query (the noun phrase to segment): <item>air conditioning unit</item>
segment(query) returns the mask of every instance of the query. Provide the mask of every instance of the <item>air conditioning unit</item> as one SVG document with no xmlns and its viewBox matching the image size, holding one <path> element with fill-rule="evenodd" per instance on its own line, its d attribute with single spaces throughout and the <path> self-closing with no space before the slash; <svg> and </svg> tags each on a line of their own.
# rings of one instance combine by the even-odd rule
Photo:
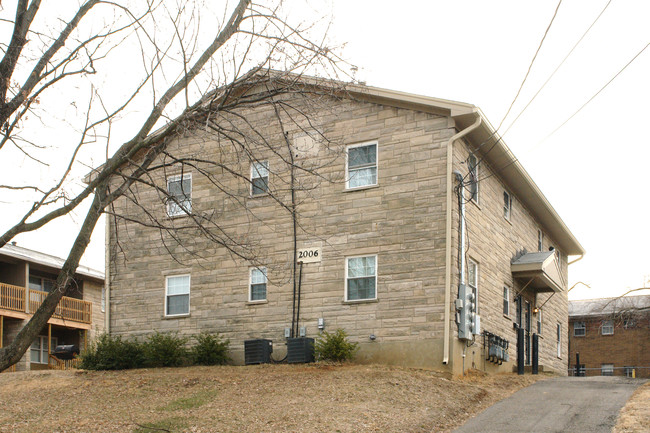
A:
<svg viewBox="0 0 650 433">
<path fill-rule="evenodd" d="M 306 337 L 300 337 L 296 338 L 287 338 L 287 363 L 307 363 L 314 362 L 314 339 Z"/>
<path fill-rule="evenodd" d="M 273 350 L 272 341 L 267 339 L 253 339 L 244 341 L 245 357 L 245 365 L 269 363 L 271 354 Z"/>
</svg>

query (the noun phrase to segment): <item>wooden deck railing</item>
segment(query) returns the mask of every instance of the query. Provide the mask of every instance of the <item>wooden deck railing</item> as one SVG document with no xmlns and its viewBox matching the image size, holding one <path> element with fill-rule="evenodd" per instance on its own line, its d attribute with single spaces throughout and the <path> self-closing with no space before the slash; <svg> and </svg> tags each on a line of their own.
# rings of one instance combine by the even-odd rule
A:
<svg viewBox="0 0 650 433">
<path fill-rule="evenodd" d="M 91 312 L 92 310 L 90 302 L 64 296 L 59 302 L 52 317 L 67 320 L 90 324 L 91 322 Z M 47 292 L 33 290 L 29 290 L 29 304 L 30 312 L 35 312 L 47 296 Z"/>
<path fill-rule="evenodd" d="M 80 368 L 79 367 L 81 363 L 81 358 L 75 358 L 68 360 L 62 360 L 51 354 L 49 356 L 49 361 L 48 365 L 50 369 L 59 370 L 67 370 Z"/>
<path fill-rule="evenodd" d="M 0 283 L 0 309 L 4 309 L 28 313 L 34 313 L 42 303 L 48 293 L 43 291 L 29 290 L 29 306 L 25 302 L 25 294 L 26 288 L 12 285 L 4 283 Z M 90 324 L 92 319 L 92 303 L 84 300 L 67 297 L 64 296 L 59 302 L 52 317 L 54 318 Z"/>
<path fill-rule="evenodd" d="M 25 289 L 26 288 L 3 283 L 0 283 L 0 308 L 16 311 L 25 312 Z"/>
</svg>

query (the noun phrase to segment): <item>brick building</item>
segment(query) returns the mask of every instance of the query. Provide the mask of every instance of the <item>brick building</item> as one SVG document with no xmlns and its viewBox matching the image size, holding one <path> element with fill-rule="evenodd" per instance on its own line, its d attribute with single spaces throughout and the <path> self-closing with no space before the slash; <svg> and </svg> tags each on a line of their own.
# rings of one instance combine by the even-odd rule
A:
<svg viewBox="0 0 650 433">
<path fill-rule="evenodd" d="M 569 301 L 569 368 L 570 374 L 575 374 L 576 354 L 579 354 L 579 363 L 584 366 L 586 376 L 601 375 L 619 375 L 632 376 L 632 369 L 636 377 L 650 378 L 650 295 L 605 298 L 573 301 Z"/>
<path fill-rule="evenodd" d="M 34 370 L 45 369 L 49 367 L 56 368 L 59 360 L 52 358 L 51 354 L 57 345 L 73 345 L 82 350 L 88 340 L 104 330 L 104 310 L 101 299 L 104 282 L 104 276 L 102 272 L 83 266 L 79 266 L 75 275 L 75 286 L 67 295 L 62 298 L 55 312 L 27 352 L 12 369 L 17 370 Z M 59 271 L 64 263 L 63 259 L 15 245 L 8 244 L 0 249 L 0 346 L 10 343 L 38 308 L 53 286 Z"/>
<path fill-rule="evenodd" d="M 567 358 L 567 279 L 569 255 L 582 255 L 584 250 L 478 108 L 472 105 L 355 84 L 332 83 L 303 77 L 296 80 L 272 74 L 234 94 L 243 101 L 255 100 L 229 112 L 214 112 L 219 96 L 212 93 L 203 105 L 210 112 L 170 141 L 156 171 L 149 172 L 146 183 L 114 204 L 111 211 L 108 248 L 110 309 L 107 321 L 111 334 L 138 337 L 158 330 L 190 334 L 204 331 L 219 332 L 231 340 L 235 362 L 243 362 L 243 342 L 254 337 L 274 340 L 274 356 L 281 359 L 286 333 L 313 336 L 342 327 L 360 347 L 356 360 L 432 368 L 458 373 L 470 366 L 492 372 L 513 370 L 517 327 L 525 328 L 525 363 L 530 365 L 532 335 L 538 333 L 541 368 L 565 373 Z M 256 254 L 254 261 L 241 258 L 241 247 Z M 503 346 L 498 359 L 490 354 L 497 342 Z M 295 204 L 298 216 L 294 219 L 287 203 Z M 264 92 L 274 93 L 271 99 L 257 97 Z M 461 327 L 474 314 L 481 318 Z M 197 220 L 206 222 L 203 227 L 192 229 Z M 474 312 L 467 296 L 475 298 Z M 293 92 L 297 85 L 309 91 Z"/>
</svg>

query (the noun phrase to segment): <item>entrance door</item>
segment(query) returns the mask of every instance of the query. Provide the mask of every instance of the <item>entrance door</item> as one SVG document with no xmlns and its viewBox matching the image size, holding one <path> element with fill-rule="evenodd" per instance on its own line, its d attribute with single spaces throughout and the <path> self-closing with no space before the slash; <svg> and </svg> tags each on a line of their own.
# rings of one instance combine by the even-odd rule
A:
<svg viewBox="0 0 650 433">
<path fill-rule="evenodd" d="M 524 325 L 525 329 L 525 365 L 531 365 L 531 305 L 529 301 L 525 301 L 525 321 Z"/>
</svg>

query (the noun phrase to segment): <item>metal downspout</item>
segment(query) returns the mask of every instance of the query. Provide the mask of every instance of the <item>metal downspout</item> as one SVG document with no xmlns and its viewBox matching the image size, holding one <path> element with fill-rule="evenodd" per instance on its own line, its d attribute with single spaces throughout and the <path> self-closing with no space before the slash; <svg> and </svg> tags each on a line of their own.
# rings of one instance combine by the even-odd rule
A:
<svg viewBox="0 0 650 433">
<path fill-rule="evenodd" d="M 105 213 L 105 269 L 104 276 L 105 274 L 104 287 L 104 318 L 105 324 L 103 333 L 110 334 L 110 226 L 109 213 Z"/>
<path fill-rule="evenodd" d="M 444 318 L 443 364 L 448 364 L 450 351 L 450 334 L 451 330 L 450 319 L 451 295 L 451 248 L 452 226 L 452 203 L 453 185 L 452 181 L 453 159 L 453 143 L 480 126 L 482 119 L 478 111 L 475 111 L 477 118 L 473 124 L 461 131 L 451 137 L 447 143 L 447 157 L 446 180 L 447 189 L 446 194 L 446 238 L 445 243 L 446 247 L 445 254 L 445 293 Z"/>
</svg>

